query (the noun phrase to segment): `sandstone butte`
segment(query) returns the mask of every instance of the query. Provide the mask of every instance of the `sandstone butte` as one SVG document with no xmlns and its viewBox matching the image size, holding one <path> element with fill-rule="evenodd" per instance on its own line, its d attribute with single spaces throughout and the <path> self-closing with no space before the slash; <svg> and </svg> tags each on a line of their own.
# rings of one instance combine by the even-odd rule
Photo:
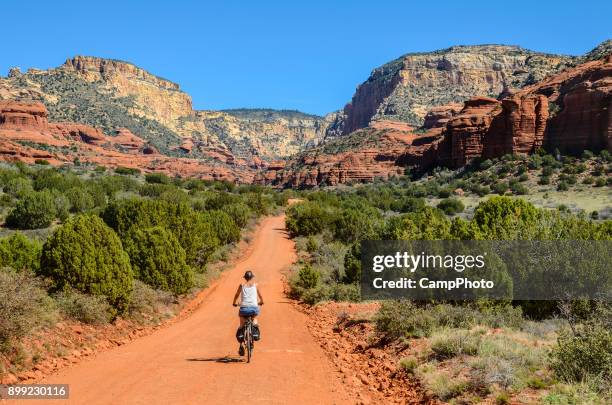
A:
<svg viewBox="0 0 612 405">
<path fill-rule="evenodd" d="M 378 121 L 365 128 L 301 154 L 289 161 L 271 164 L 265 172 L 258 173 L 255 179 L 257 183 L 296 187 L 308 187 L 385 179 L 402 174 L 406 165 L 426 169 L 439 165 L 455 168 L 460 167 L 477 157 L 488 158 L 498 157 L 508 153 L 526 154 L 535 152 L 540 146 L 552 151 L 556 147 L 563 153 L 578 153 L 586 149 L 594 151 L 605 149 L 612 151 L 612 56 L 608 55 L 602 59 L 587 62 L 554 75 L 517 91 L 508 91 L 499 99 L 484 97 L 474 97 L 466 101 L 461 108 L 455 104 L 436 107 L 424 116 L 424 125 L 420 131 L 414 131 L 404 123 Z"/>
<path fill-rule="evenodd" d="M 98 129 L 86 125 L 73 123 L 48 123 L 48 112 L 41 102 L 20 102 L 3 99 L 0 103 L 0 159 L 7 161 L 21 161 L 32 164 L 38 159 L 45 160 L 54 165 L 73 164 L 77 158 L 80 162 L 112 167 L 128 167 L 141 169 L 146 172 L 157 171 L 185 177 L 189 176 L 210 179 L 224 179 L 249 183 L 253 180 L 254 170 L 246 161 L 236 159 L 224 150 L 209 150 L 209 160 L 165 156 L 161 154 L 152 146 L 125 128 L 117 129 L 115 136 L 108 136 Z"/>
</svg>

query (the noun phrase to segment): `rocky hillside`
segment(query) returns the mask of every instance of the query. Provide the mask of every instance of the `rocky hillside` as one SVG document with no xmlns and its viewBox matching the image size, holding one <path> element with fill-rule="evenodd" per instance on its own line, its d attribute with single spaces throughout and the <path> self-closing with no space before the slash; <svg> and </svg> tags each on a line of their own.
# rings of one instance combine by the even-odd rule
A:
<svg viewBox="0 0 612 405">
<path fill-rule="evenodd" d="M 322 117 L 302 113 L 297 111 L 262 109 L 236 109 L 221 111 L 197 111 L 195 122 L 204 126 L 203 132 L 214 135 L 236 155 L 247 159 L 251 156 L 266 160 L 271 158 L 288 157 L 310 147 L 316 146 L 323 138 L 327 127 L 329 123 Z"/>
<path fill-rule="evenodd" d="M 436 166 L 461 167 L 474 158 L 491 158 L 510 153 L 532 153 L 541 147 L 551 150 L 558 149 L 563 153 L 576 154 L 584 150 L 599 151 L 605 148 L 612 153 L 612 117 L 610 110 L 612 103 L 612 54 L 597 60 L 592 60 L 566 70 L 517 91 L 510 91 L 499 99 L 483 96 L 470 98 L 460 107 L 453 105 L 435 108 L 427 116 L 426 126 L 416 132 L 405 123 L 380 120 L 347 136 L 330 141 L 319 147 L 299 155 L 287 163 L 270 165 L 269 170 L 257 176 L 257 182 L 286 186 L 303 187 L 385 179 L 403 174 L 406 167 L 424 170 Z"/>
<path fill-rule="evenodd" d="M 455 46 L 447 49 L 426 53 L 415 53 L 407 54 L 374 70 L 368 79 L 358 87 L 350 103 L 344 107 L 328 130 L 328 137 L 348 134 L 358 129 L 367 127 L 371 122 L 379 120 L 390 120 L 406 122 L 415 126 L 422 126 L 426 114 L 432 107 L 455 103 L 461 103 L 473 96 L 487 96 L 495 98 L 509 89 L 521 88 L 527 85 L 535 83 L 550 75 L 575 64 L 578 58 L 573 57 L 540 53 L 514 46 L 492 45 L 481 45 L 477 46 Z"/>
<path fill-rule="evenodd" d="M 46 105 L 51 121 L 68 121 L 89 125 L 100 129 L 107 135 L 113 135 L 117 128 L 127 128 L 166 155 L 203 158 L 220 151 L 250 160 L 271 159 L 286 157 L 307 146 L 316 144 L 323 137 L 326 126 L 323 118 L 299 113 L 282 111 L 268 114 L 197 111 L 193 111 L 191 97 L 180 90 L 177 84 L 156 76 L 130 63 L 93 57 L 79 56 L 68 60 L 60 67 L 47 70 L 30 69 L 24 74 L 18 69 L 11 69 L 7 78 L 0 78 L 0 99 L 20 101 L 39 101 Z"/>
<path fill-rule="evenodd" d="M 49 114 L 43 103 L 37 102 L 21 102 L 9 100 L 0 100 L 0 160 L 59 165 L 99 165 L 109 167 L 128 167 L 147 172 L 164 172 L 173 176 L 194 177 L 209 179 L 223 179 L 248 183 L 252 181 L 254 173 L 252 162 L 241 160 L 228 153 L 210 151 L 206 158 L 195 159 L 184 157 L 173 157 L 160 153 L 154 146 L 132 133 L 126 128 L 121 128 L 115 131 L 112 136 L 108 136 L 98 129 L 87 125 L 69 122 L 49 122 Z"/>
</svg>

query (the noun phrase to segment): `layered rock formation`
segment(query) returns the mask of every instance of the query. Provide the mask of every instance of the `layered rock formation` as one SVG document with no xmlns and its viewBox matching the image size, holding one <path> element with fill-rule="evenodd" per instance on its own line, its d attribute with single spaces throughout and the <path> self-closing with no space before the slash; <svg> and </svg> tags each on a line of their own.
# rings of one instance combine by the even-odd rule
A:
<svg viewBox="0 0 612 405">
<path fill-rule="evenodd" d="M 455 168 L 463 166 L 475 158 L 494 158 L 509 153 L 529 154 L 542 147 L 551 150 L 558 148 L 562 153 L 578 154 L 585 150 L 598 151 L 604 149 L 612 152 L 612 54 L 602 59 L 588 62 L 564 71 L 518 91 L 511 92 L 499 100 L 488 97 L 474 97 L 465 102 L 460 111 L 454 106 L 438 108 L 429 113 L 425 133 L 412 131 L 405 123 L 378 121 L 363 129 L 302 154 L 283 165 L 270 166 L 267 173 L 256 176 L 257 182 L 294 187 L 308 187 L 388 178 L 403 173 L 405 167 L 414 167 L 423 170 L 439 165 Z"/>
<path fill-rule="evenodd" d="M 384 180 L 404 174 L 404 164 L 398 164 L 398 160 L 419 136 L 399 128 L 406 123 L 392 122 L 379 122 L 376 128 L 368 128 L 360 130 L 314 149 L 300 154 L 287 162 L 279 162 L 271 163 L 265 171 L 259 172 L 255 178 L 255 183 L 298 188 L 358 182 L 369 182 L 379 178 Z"/>
<path fill-rule="evenodd" d="M 3 102 L 1 106 L 0 121 L 0 128 L 9 129 L 44 128 L 47 124 L 47 111 L 43 104 L 33 104 L 14 101 Z"/>
<path fill-rule="evenodd" d="M 434 107 L 428 111 L 424 118 L 423 129 L 439 128 L 443 128 L 450 119 L 461 111 L 463 107 L 463 105 L 456 103 L 445 105 Z"/>
<path fill-rule="evenodd" d="M 159 171 L 174 175 L 197 177 L 209 179 L 223 179 L 248 183 L 252 181 L 254 172 L 246 161 L 240 160 L 227 153 L 211 153 L 208 160 L 174 157 L 161 154 L 153 147 L 127 129 L 120 127 L 113 136 L 107 136 L 99 129 L 82 124 L 68 122 L 56 123 L 48 122 L 48 114 L 44 104 L 37 102 L 29 103 L 9 101 L 0 101 L 0 160 L 32 163 L 37 159 L 43 159 L 54 165 L 73 164 L 76 160 L 81 164 L 93 164 L 114 167 L 120 166 L 137 168 L 146 172 Z"/>
<path fill-rule="evenodd" d="M 475 96 L 497 97 L 507 89 L 520 88 L 528 84 L 537 82 L 547 76 L 575 63 L 579 58 L 539 53 L 513 46 L 491 45 L 457 46 L 442 50 L 426 53 L 407 54 L 374 70 L 368 79 L 358 87 L 351 101 L 337 117 L 335 122 L 328 131 L 331 136 L 342 134 L 346 135 L 358 129 L 366 127 L 372 122 L 380 119 L 402 121 L 418 126 L 422 125 L 427 113 L 432 107 L 461 102 Z"/>
<path fill-rule="evenodd" d="M 445 142 L 450 143 L 451 157 L 439 156 L 438 163 L 460 168 L 475 157 L 492 158 L 508 153 L 532 153 L 541 147 L 551 150 L 558 149 L 563 153 L 576 154 L 586 149 L 594 151 L 605 149 L 612 150 L 611 132 L 612 128 L 612 55 L 604 59 L 588 62 L 527 87 L 501 100 L 477 98 L 466 102 L 464 109 L 448 121 L 444 134 Z"/>
</svg>

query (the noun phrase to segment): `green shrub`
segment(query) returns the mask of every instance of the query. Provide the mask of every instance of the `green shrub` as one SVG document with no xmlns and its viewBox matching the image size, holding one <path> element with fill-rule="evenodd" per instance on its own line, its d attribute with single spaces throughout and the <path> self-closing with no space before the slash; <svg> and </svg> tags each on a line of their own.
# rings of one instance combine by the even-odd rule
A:
<svg viewBox="0 0 612 405">
<path fill-rule="evenodd" d="M 56 218 L 57 212 L 54 199 L 50 191 L 41 191 L 28 194 L 18 201 L 15 207 L 8 215 L 6 221 L 8 226 L 20 229 L 32 229 L 45 228 L 51 225 L 52 221 Z"/>
<path fill-rule="evenodd" d="M 298 282 L 300 287 L 307 289 L 312 289 L 316 287 L 319 283 L 321 277 L 320 273 L 311 266 L 307 264 L 300 269 L 298 273 Z"/>
<path fill-rule="evenodd" d="M 371 208 L 358 210 L 358 209 L 349 208 L 342 211 L 338 218 L 334 222 L 334 235 L 336 239 L 350 243 L 366 239 L 376 239 L 378 234 L 381 222 L 379 214 L 377 210 Z"/>
<path fill-rule="evenodd" d="M 429 307 L 429 311 L 435 320 L 435 327 L 452 328 L 464 328 L 468 329 L 481 322 L 483 323 L 479 313 L 471 307 L 459 305 L 443 304 L 440 304 Z"/>
<path fill-rule="evenodd" d="M 169 195 L 177 194 L 181 195 L 182 194 L 186 196 L 185 192 L 173 185 L 169 184 L 164 184 L 154 183 L 152 184 L 144 184 L 141 188 L 139 194 L 145 197 L 158 198 L 165 194 L 171 194 Z"/>
<path fill-rule="evenodd" d="M 476 184 L 469 189 L 476 194 L 481 197 L 483 197 L 491 193 L 491 190 L 489 186 L 483 186 Z"/>
<path fill-rule="evenodd" d="M 557 185 L 557 191 L 565 191 L 569 190 L 569 187 L 567 183 L 563 181 L 560 181 Z"/>
<path fill-rule="evenodd" d="M 464 330 L 444 330 L 433 335 L 431 339 L 431 348 L 437 358 L 446 359 L 458 356 L 463 354 L 470 355 L 475 355 L 478 353 L 481 337 L 479 334 Z"/>
<path fill-rule="evenodd" d="M 121 191 L 136 191 L 139 189 L 140 185 L 137 180 L 131 178 L 118 175 L 107 175 L 102 177 L 95 180 L 96 184 L 103 190 L 108 197 L 112 197 L 116 194 Z"/>
<path fill-rule="evenodd" d="M 442 188 L 438 193 L 438 197 L 444 199 L 445 199 L 451 196 L 452 192 L 453 191 L 447 188 Z"/>
<path fill-rule="evenodd" d="M 226 212 L 219 210 L 212 210 L 214 211 L 209 211 L 203 214 L 206 218 L 207 222 L 211 224 L 221 244 L 225 245 L 231 243 L 240 241 L 240 229 L 233 220 Z"/>
<path fill-rule="evenodd" d="M 221 209 L 229 215 L 233 219 L 235 223 L 239 228 L 243 228 L 247 225 L 248 221 L 252 214 L 251 210 L 246 204 L 242 203 L 234 203 L 223 206 Z"/>
<path fill-rule="evenodd" d="M 521 199 L 514 199 L 507 197 L 495 196 L 484 202 L 482 202 L 476 207 L 472 221 L 483 234 L 487 236 L 487 239 L 505 239 L 526 227 L 532 227 L 539 216 L 538 210 L 531 204 Z"/>
<path fill-rule="evenodd" d="M 113 171 L 117 174 L 124 175 L 136 175 L 140 174 L 140 170 L 136 168 L 118 167 Z"/>
<path fill-rule="evenodd" d="M 263 194 L 255 192 L 248 192 L 243 194 L 243 201 L 257 216 L 265 215 L 269 212 L 273 204 L 273 200 L 268 196 L 264 196 Z M 234 184 L 230 183 L 232 186 Z"/>
<path fill-rule="evenodd" d="M 570 211 L 569 207 L 567 205 L 563 204 L 559 204 L 557 207 L 557 210 L 561 212 L 564 212 L 569 213 Z"/>
<path fill-rule="evenodd" d="M 426 367 L 418 367 L 416 373 L 419 379 L 423 383 L 424 387 L 432 392 L 443 401 L 447 401 L 462 394 L 470 388 L 469 380 L 467 381 L 463 378 L 458 378 L 449 374 L 448 372 L 433 369 L 426 373 L 422 371 Z"/>
<path fill-rule="evenodd" d="M 0 267 L 10 267 L 18 271 L 25 270 L 38 271 L 40 261 L 41 245 L 36 241 L 30 240 L 21 233 L 17 232 L 9 237 L 0 239 Z"/>
<path fill-rule="evenodd" d="M 566 174 L 559 176 L 559 180 L 568 184 L 569 185 L 573 185 L 577 183 L 577 177 L 574 175 L 564 175 Z"/>
<path fill-rule="evenodd" d="M 451 223 L 441 210 L 431 207 L 427 207 L 420 212 L 389 217 L 382 232 L 382 239 L 395 240 L 424 240 L 447 239 L 450 237 L 450 233 Z"/>
<path fill-rule="evenodd" d="M 29 179 L 21 177 L 16 177 L 6 182 L 2 190 L 9 195 L 15 198 L 20 198 L 31 193 L 33 190 L 32 182 Z"/>
<path fill-rule="evenodd" d="M 403 337 L 419 337 L 428 336 L 434 328 L 435 324 L 434 318 L 425 309 L 415 306 L 411 301 L 405 300 L 398 301 L 384 301 L 374 319 L 377 332 L 383 335 L 384 339 L 397 339 Z"/>
<path fill-rule="evenodd" d="M 220 242 L 213 226 L 205 215 L 191 210 L 186 210 L 184 206 L 181 208 L 175 205 L 176 211 L 170 214 L 167 220 L 168 225 L 165 227 L 174 233 L 183 249 L 185 250 L 187 263 L 202 268 L 208 261 L 210 257 L 219 246 Z"/>
<path fill-rule="evenodd" d="M 45 169 L 35 172 L 34 177 L 33 186 L 36 191 L 49 190 L 55 190 L 63 192 L 73 187 L 78 187 L 81 183 L 79 177 L 72 173 L 61 173 L 58 169 Z"/>
<path fill-rule="evenodd" d="M 306 242 L 306 250 L 307 252 L 312 253 L 316 251 L 319 247 L 319 243 L 318 242 L 313 236 L 309 236 Z"/>
<path fill-rule="evenodd" d="M 361 256 L 360 250 L 361 244 L 358 242 L 352 245 L 345 255 L 344 262 L 344 273 L 345 273 L 343 281 L 346 283 L 358 283 L 361 279 Z"/>
<path fill-rule="evenodd" d="M 130 258 L 135 277 L 154 288 L 172 292 L 176 294 L 182 294 L 188 291 L 193 285 L 193 270 L 187 265 L 185 252 L 174 235 L 163 227 L 158 226 L 141 230 L 136 228 L 131 231 L 125 244 L 125 248 Z"/>
<path fill-rule="evenodd" d="M 143 199 L 129 199 L 114 202 L 108 205 L 102 214 L 104 221 L 116 231 L 124 241 L 132 227 L 139 229 L 161 226 L 169 230 L 176 236 L 184 250 L 189 264 L 200 267 L 204 266 L 210 256 L 219 245 L 219 240 L 212 225 L 205 214 L 193 210 L 185 204 L 174 204 L 169 202 Z"/>
<path fill-rule="evenodd" d="M 528 188 L 524 185 L 519 183 L 515 184 L 513 184 L 511 188 L 512 192 L 517 195 L 525 195 L 529 193 L 529 192 Z"/>
<path fill-rule="evenodd" d="M 302 202 L 291 206 L 287 209 L 286 222 L 287 230 L 294 236 L 307 236 L 319 233 L 330 223 L 330 216 L 328 212 L 322 208 L 318 202 Z"/>
<path fill-rule="evenodd" d="M 483 160 L 485 161 L 480 162 L 478 166 L 479 170 L 486 170 L 492 167 L 493 166 L 493 162 L 489 159 Z"/>
<path fill-rule="evenodd" d="M 400 359 L 399 364 L 401 369 L 407 373 L 409 374 L 413 374 L 416 369 L 418 365 L 418 361 L 415 357 L 411 356 Z"/>
<path fill-rule="evenodd" d="M 63 222 L 70 216 L 70 212 L 71 206 L 69 199 L 65 195 L 58 191 L 54 190 L 53 195 L 54 193 L 54 199 L 57 216 L 58 219 Z"/>
<path fill-rule="evenodd" d="M 603 177 L 599 177 L 595 182 L 594 186 L 597 187 L 602 187 L 606 185 L 606 181 Z"/>
<path fill-rule="evenodd" d="M 0 272 L 0 352 L 8 350 L 14 341 L 25 336 L 33 329 L 50 324 L 55 320 L 56 311 L 51 299 L 46 293 L 39 280 L 34 277 L 30 272 L 16 272 L 4 267 Z"/>
<path fill-rule="evenodd" d="M 489 302 L 490 301 L 482 301 L 477 303 L 478 307 L 477 315 L 478 323 L 493 328 L 518 328 L 522 327 L 524 323 L 523 312 L 523 308 L 520 301 L 518 306 L 514 306 L 509 304 Z"/>
<path fill-rule="evenodd" d="M 71 289 L 67 289 L 56 294 L 54 298 L 61 313 L 65 316 L 87 324 L 104 324 L 110 321 L 113 312 L 105 297 L 85 294 Z"/>
<path fill-rule="evenodd" d="M 129 259 L 123 248 L 120 240 L 113 230 L 107 226 L 99 217 L 91 215 L 80 215 L 72 218 L 57 230 L 48 238 L 43 247 L 41 262 L 41 274 L 52 279 L 56 290 L 63 290 L 69 287 L 88 294 L 99 295 L 104 295 L 112 307 L 120 314 L 127 308 L 132 288 L 133 277 Z"/>
<path fill-rule="evenodd" d="M 319 302 L 331 299 L 332 298 L 331 289 L 329 285 L 319 283 L 315 288 L 309 289 L 303 289 L 299 288 L 293 292 L 298 294 L 298 296 L 301 300 L 303 302 L 310 305 L 313 305 Z"/>
<path fill-rule="evenodd" d="M 541 176 L 538 182 L 539 185 L 546 185 L 550 184 L 551 181 L 550 176 Z"/>
<path fill-rule="evenodd" d="M 612 378 L 612 332 L 609 328 L 602 325 L 591 325 L 588 329 L 577 335 L 563 334 L 559 337 L 557 345 L 551 352 L 551 367 L 559 378 L 567 382 L 578 382 L 583 381 L 591 377 L 602 377 L 606 379 Z"/>
<path fill-rule="evenodd" d="M 361 300 L 360 289 L 359 285 L 355 284 L 332 284 L 329 299 L 336 301 L 345 301 L 356 302 Z"/>
<path fill-rule="evenodd" d="M 44 159 L 35 159 L 34 163 L 38 165 L 43 165 L 47 166 L 50 165 L 49 161 L 48 161 Z"/>
<path fill-rule="evenodd" d="M 95 203 L 93 197 L 85 190 L 82 188 L 76 187 L 70 189 L 65 193 L 70 203 L 71 211 L 77 213 L 81 213 L 90 210 L 95 207 Z"/>
<path fill-rule="evenodd" d="M 505 194 L 509 187 L 507 183 L 503 182 L 498 182 L 493 185 L 492 190 L 496 193 L 500 195 L 501 195 Z"/>
<path fill-rule="evenodd" d="M 147 183 L 156 184 L 169 184 L 171 179 L 165 174 L 163 173 L 149 173 L 145 175 L 145 180 Z"/>
<path fill-rule="evenodd" d="M 459 200 L 455 198 L 448 198 L 443 200 L 438 203 L 437 207 L 443 211 L 448 215 L 454 215 L 463 211 L 465 207 L 463 203 Z"/>
<path fill-rule="evenodd" d="M 596 165 L 591 172 L 593 176 L 597 177 L 602 176 L 605 172 L 604 166 L 602 165 Z"/>
</svg>

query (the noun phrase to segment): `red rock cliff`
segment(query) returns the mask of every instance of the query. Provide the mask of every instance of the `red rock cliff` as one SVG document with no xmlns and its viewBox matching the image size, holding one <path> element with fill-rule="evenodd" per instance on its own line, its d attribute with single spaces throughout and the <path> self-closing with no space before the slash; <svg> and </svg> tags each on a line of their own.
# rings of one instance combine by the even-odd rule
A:
<svg viewBox="0 0 612 405">
<path fill-rule="evenodd" d="M 47 127 L 47 111 L 43 104 L 39 103 L 27 103 L 8 100 L 0 100 L 0 127 L 7 129 L 43 128 Z"/>
<path fill-rule="evenodd" d="M 385 121 L 375 123 L 365 130 L 355 132 L 344 139 L 340 138 L 295 159 L 282 167 L 269 167 L 267 172 L 257 177 L 257 181 L 270 184 L 297 186 L 310 186 L 372 180 L 402 174 L 405 166 L 412 166 L 427 169 L 437 165 L 460 167 L 477 157 L 494 158 L 509 153 L 531 154 L 541 147 L 551 150 L 556 148 L 565 153 L 579 154 L 586 149 L 594 151 L 606 149 L 612 152 L 612 56 L 607 58 L 585 63 L 506 96 L 500 100 L 486 97 L 475 97 L 465 102 L 460 111 L 455 107 L 439 108 L 427 115 L 429 128 L 426 134 L 416 135 L 407 127 L 392 123 L 384 125 Z"/>
<path fill-rule="evenodd" d="M 528 87 L 499 101 L 493 99 L 477 98 L 468 101 L 460 113 L 449 120 L 443 133 L 451 147 L 450 160 L 445 160 L 445 156 L 440 157 L 439 163 L 457 167 L 464 165 L 475 157 L 492 158 L 508 153 L 532 153 L 541 147 L 551 150 L 557 148 L 564 153 L 577 154 L 586 149 L 596 151 L 603 149 L 612 150 L 611 134 L 612 130 L 612 56 L 604 60 L 589 62 L 561 73 L 534 85 Z"/>
</svg>

